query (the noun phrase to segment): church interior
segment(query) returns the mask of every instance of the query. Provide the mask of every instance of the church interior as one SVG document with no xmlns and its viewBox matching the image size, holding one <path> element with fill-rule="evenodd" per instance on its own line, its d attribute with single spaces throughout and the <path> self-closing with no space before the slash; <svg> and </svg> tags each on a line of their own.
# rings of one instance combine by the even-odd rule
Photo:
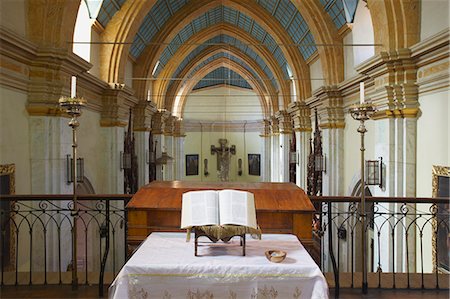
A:
<svg viewBox="0 0 450 299">
<path fill-rule="evenodd" d="M 42 298 L 97 296 L 112 296 L 117 290 L 108 288 L 150 232 L 179 231 L 182 190 L 233 188 L 255 192 L 256 214 L 263 233 L 295 235 L 323 275 L 332 298 L 389 298 L 407 296 L 414 298 L 448 298 L 450 270 L 450 120 L 450 1 L 444 0 L 0 0 L 0 201 L 1 297 L 19 298 L 42 294 Z M 252 289 L 252 298 L 281 298 L 261 285 Z M 150 291 L 129 289 L 129 297 L 152 298 Z M 214 298 L 197 290 L 187 298 Z M 288 197 L 294 194 L 308 202 L 305 206 Z M 264 196 L 276 198 L 269 204 L 260 203 Z M 294 298 L 311 298 L 306 295 L 297 289 Z M 88 294 L 84 288 L 94 285 L 94 290 Z M 253 242 L 247 237 L 250 255 Z M 328 298 L 326 294 L 312 298 Z"/>
</svg>

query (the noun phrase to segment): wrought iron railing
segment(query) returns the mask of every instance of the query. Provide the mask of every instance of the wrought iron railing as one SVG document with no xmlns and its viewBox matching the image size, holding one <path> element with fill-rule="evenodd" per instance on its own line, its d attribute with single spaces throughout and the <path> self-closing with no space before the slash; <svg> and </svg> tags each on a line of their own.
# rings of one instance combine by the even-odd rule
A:
<svg viewBox="0 0 450 299">
<path fill-rule="evenodd" d="M 407 198 L 367 197 L 366 209 L 365 213 L 366 221 L 365 233 L 369 236 L 367 246 L 369 259 L 367 267 L 369 276 L 369 287 L 386 288 L 448 288 L 449 272 L 449 208 L 450 198 Z M 361 236 L 362 232 L 360 212 L 358 208 L 360 197 L 344 197 L 312 196 L 311 198 L 317 209 L 313 230 L 316 241 L 320 243 L 321 251 L 321 257 L 320 264 L 324 273 L 332 272 L 334 276 L 335 293 L 338 297 L 340 286 L 360 288 L 355 282 L 361 280 Z"/>
<path fill-rule="evenodd" d="M 78 206 L 77 237 L 75 241 L 72 235 L 73 223 L 73 203 L 71 195 L 6 195 L 0 197 L 0 211 L 1 285 L 10 284 L 31 284 L 65 283 L 70 275 L 71 267 L 77 267 L 79 282 L 86 284 L 98 283 L 101 296 L 103 292 L 103 283 L 105 272 L 111 273 L 110 277 L 114 277 L 116 273 L 125 262 L 127 257 L 126 241 L 127 237 L 127 214 L 124 207 L 132 195 L 85 195 L 78 196 Z M 72 260 L 72 243 L 76 241 L 78 254 L 77 261 Z"/>
</svg>

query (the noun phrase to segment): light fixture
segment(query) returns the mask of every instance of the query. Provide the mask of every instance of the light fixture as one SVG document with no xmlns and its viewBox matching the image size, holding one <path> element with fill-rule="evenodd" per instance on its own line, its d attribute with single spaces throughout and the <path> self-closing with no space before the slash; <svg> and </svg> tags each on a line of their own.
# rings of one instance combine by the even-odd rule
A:
<svg viewBox="0 0 450 299">
<path fill-rule="evenodd" d="M 66 154 L 66 164 L 67 184 L 69 184 L 73 183 L 73 159 L 69 153 L 67 156 Z M 81 158 L 77 158 L 76 163 L 77 172 L 76 173 L 77 178 L 77 182 L 80 183 L 84 182 L 84 158 L 79 157 Z"/>
<path fill-rule="evenodd" d="M 289 154 L 289 163 L 292 164 L 296 164 L 297 162 L 297 152 L 293 151 L 292 150 Z"/>
<path fill-rule="evenodd" d="M 168 163 L 172 162 L 173 158 L 168 155 L 167 152 L 162 152 L 162 156 L 161 157 L 156 159 L 156 164 L 162 165 L 166 165 Z"/>
<path fill-rule="evenodd" d="M 366 165 L 366 175 L 365 173 L 366 180 L 366 184 L 369 185 L 378 185 L 381 189 L 382 187 L 383 175 L 382 167 L 383 167 L 382 157 L 379 157 L 379 160 L 367 160 L 365 161 Z"/>
<path fill-rule="evenodd" d="M 205 177 L 209 175 L 208 168 L 208 159 L 205 158 L 204 161 L 204 175 Z"/>
<path fill-rule="evenodd" d="M 314 170 L 317 172 L 325 172 L 326 174 L 326 159 L 324 154 L 318 154 L 314 156 Z"/>
<path fill-rule="evenodd" d="M 238 160 L 238 175 L 241 176 L 242 176 L 243 171 L 242 170 L 242 160 L 240 157 Z"/>
<path fill-rule="evenodd" d="M 127 169 L 125 170 L 131 169 L 131 153 L 125 153 L 121 151 L 120 154 L 120 170 L 122 170 Z"/>
</svg>

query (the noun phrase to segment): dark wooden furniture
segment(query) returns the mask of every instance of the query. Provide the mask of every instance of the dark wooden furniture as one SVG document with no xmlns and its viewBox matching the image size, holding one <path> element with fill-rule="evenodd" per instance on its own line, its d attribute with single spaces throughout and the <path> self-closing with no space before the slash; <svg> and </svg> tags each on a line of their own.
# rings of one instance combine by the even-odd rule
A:
<svg viewBox="0 0 450 299">
<path fill-rule="evenodd" d="M 175 181 L 154 181 L 139 190 L 127 205 L 128 215 L 128 247 L 131 252 L 152 232 L 160 231 L 169 232 L 181 231 L 180 227 L 182 194 L 188 191 L 205 190 L 237 189 L 254 193 L 258 224 L 261 228 L 263 233 L 288 233 L 296 235 L 307 248 L 312 244 L 312 214 L 315 208 L 305 192 L 292 183 L 252 183 L 222 182 L 218 183 Z"/>
<path fill-rule="evenodd" d="M 211 242 L 215 243 L 219 241 L 219 239 L 209 235 L 206 233 L 201 229 L 197 227 L 194 227 L 194 255 L 198 257 L 198 249 L 199 243 L 198 239 L 201 237 L 205 237 L 209 239 Z M 220 239 L 221 241 L 226 242 L 224 243 L 229 242 L 232 238 L 237 236 L 240 237 L 240 246 L 242 246 L 242 255 L 245 256 L 246 241 L 246 236 L 245 234 L 241 234 L 239 235 L 235 235 Z"/>
</svg>

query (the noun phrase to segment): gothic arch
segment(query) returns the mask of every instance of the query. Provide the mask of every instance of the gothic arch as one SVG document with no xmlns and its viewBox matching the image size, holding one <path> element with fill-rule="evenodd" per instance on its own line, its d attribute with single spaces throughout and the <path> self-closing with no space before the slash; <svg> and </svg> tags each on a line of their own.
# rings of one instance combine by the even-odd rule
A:
<svg viewBox="0 0 450 299">
<path fill-rule="evenodd" d="M 260 78 L 264 78 L 265 73 L 254 60 L 236 48 L 231 46 L 214 45 L 205 49 L 196 56 L 182 71 L 178 77 L 183 78 L 192 72 L 192 70 L 205 60 L 214 55 L 221 52 L 228 53 L 242 59 Z M 275 90 L 272 84 L 268 83 L 263 79 L 260 83 L 264 90 L 264 95 L 268 100 L 268 104 L 269 110 L 276 111 L 278 110 L 278 100 L 275 96 Z M 173 102 L 182 85 L 183 81 L 178 80 L 168 87 L 165 99 L 168 110 L 172 109 Z"/>
<path fill-rule="evenodd" d="M 159 79 L 158 78 L 168 78 L 174 72 L 180 61 L 181 61 L 194 49 L 192 45 L 195 45 L 203 43 L 215 36 L 219 33 L 223 33 L 236 38 L 248 44 L 264 61 L 271 69 L 280 86 L 281 92 L 284 96 L 284 103 L 285 105 L 289 104 L 290 94 L 289 82 L 283 78 L 283 72 L 275 59 L 266 48 L 255 46 L 258 42 L 255 38 L 251 37 L 247 32 L 228 24 L 222 24 L 224 23 L 214 25 L 199 32 L 190 38 L 187 43 L 181 46 L 169 62 L 160 73 L 159 77 L 155 79 L 152 90 L 159 95 L 164 95 L 168 85 L 168 81 Z M 160 100 L 156 100 L 157 104 L 161 107 L 164 103 Z M 136 76 L 144 77 L 149 75 L 148 73 L 144 74 L 138 74 Z M 145 89 L 143 90 L 138 90 L 139 94 L 145 94 Z"/>
<path fill-rule="evenodd" d="M 180 111 L 180 115 L 183 115 L 184 107 L 186 102 L 186 98 L 190 93 L 197 83 L 205 76 L 209 73 L 216 69 L 221 67 L 225 67 L 236 72 L 245 78 L 252 78 L 252 79 L 247 81 L 252 87 L 259 97 L 263 113 L 266 116 L 268 116 L 268 108 L 264 96 L 263 92 L 263 88 L 258 81 L 253 78 L 252 77 L 250 72 L 236 62 L 227 60 L 222 57 L 207 64 L 200 69 L 196 74 L 195 78 L 187 82 L 187 84 L 180 89 L 180 101 L 178 104 L 178 111 Z"/>
</svg>

